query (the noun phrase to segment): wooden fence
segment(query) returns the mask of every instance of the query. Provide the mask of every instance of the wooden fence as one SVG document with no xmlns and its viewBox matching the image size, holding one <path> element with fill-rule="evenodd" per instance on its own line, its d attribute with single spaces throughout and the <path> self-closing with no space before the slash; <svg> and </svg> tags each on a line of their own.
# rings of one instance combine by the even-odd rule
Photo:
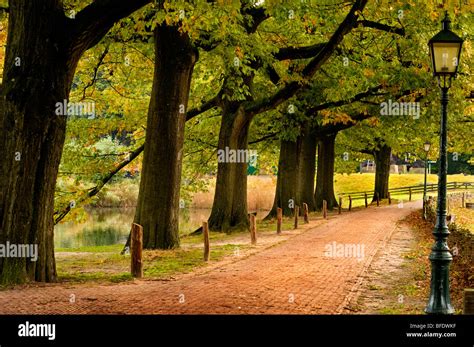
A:
<svg viewBox="0 0 474 347">
<path fill-rule="evenodd" d="M 416 194 L 423 193 L 424 189 L 424 185 L 422 184 L 420 185 L 401 187 L 397 188 L 389 189 L 389 193 L 391 197 L 398 195 L 409 195 L 411 201 L 411 195 Z M 350 196 L 351 200 L 355 200 L 366 199 L 367 196 L 371 197 L 375 194 L 373 190 L 372 191 L 352 192 L 340 193 L 339 196 L 344 197 Z M 448 182 L 447 185 L 447 190 L 459 190 L 463 189 L 467 190 L 470 189 L 474 189 L 474 183 L 470 182 Z M 433 184 L 429 183 L 431 184 L 427 184 L 427 192 L 437 192 L 438 185 L 437 183 Z"/>
</svg>

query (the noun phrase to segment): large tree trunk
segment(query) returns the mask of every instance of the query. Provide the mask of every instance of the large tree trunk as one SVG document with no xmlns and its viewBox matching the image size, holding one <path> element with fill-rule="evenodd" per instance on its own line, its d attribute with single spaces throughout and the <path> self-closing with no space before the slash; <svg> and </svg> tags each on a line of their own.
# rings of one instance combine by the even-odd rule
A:
<svg viewBox="0 0 474 347">
<path fill-rule="evenodd" d="M 374 151 L 374 157 L 376 166 L 375 183 L 373 201 L 376 201 L 376 194 L 378 193 L 380 199 L 384 199 L 388 198 L 389 185 L 390 165 L 391 152 L 391 148 L 385 144 L 383 144 L 378 149 Z"/>
<path fill-rule="evenodd" d="M 139 194 L 134 222 L 143 226 L 143 242 L 144 248 L 155 249 L 171 249 L 179 246 L 179 204 L 185 122 L 186 118 L 185 110 L 187 106 L 193 69 L 197 58 L 197 50 L 193 47 L 187 34 L 179 32 L 179 28 L 162 25 L 155 28 L 155 64 L 154 79 L 148 115 L 145 147 Z"/>
<path fill-rule="evenodd" d="M 65 18 L 62 0 L 17 0 L 9 2 L 9 28 L 2 86 L 0 92 L 0 181 L 0 243 L 35 244 L 38 248 L 38 257 L 36 263 L 24 258 L 0 258 L 0 281 L 4 283 L 19 283 L 31 280 L 52 282 L 56 280 L 53 221 L 55 185 L 65 136 L 67 110 L 61 115 L 55 105 L 67 101 L 73 76 L 79 59 L 86 50 L 97 44 L 115 22 L 146 4 L 147 0 L 139 0 L 132 2 L 122 2 L 112 5 L 95 2 L 78 13 L 75 20 Z"/>
<path fill-rule="evenodd" d="M 71 57 L 71 50 L 66 47 L 64 38 L 60 37 L 64 31 L 61 26 L 65 21 L 59 9 L 60 1 L 36 1 L 14 2 L 10 1 L 9 28 L 1 98 L 0 121 L 0 149 L 1 153 L 0 170 L 0 243 L 25 244 L 34 244 L 38 246 L 38 258 L 35 263 L 25 258 L 0 258 L 0 281 L 4 283 L 19 283 L 31 280 L 52 282 L 56 280 L 53 234 L 54 190 L 60 159 L 65 138 L 66 116 L 55 115 L 55 104 L 67 99 L 72 78 L 79 56 Z"/>
<path fill-rule="evenodd" d="M 323 200 L 326 200 L 328 209 L 332 209 L 338 206 L 334 191 L 334 173 L 335 151 L 335 140 L 338 133 L 332 133 L 334 134 L 322 135 L 318 138 L 318 150 L 317 173 L 315 196 L 316 209 L 321 211 L 323 204 Z"/>
<path fill-rule="evenodd" d="M 277 208 L 282 208 L 283 216 L 293 216 L 294 206 L 301 204 L 298 200 L 298 189 L 299 157 L 301 142 L 300 136 L 297 141 L 281 140 L 276 189 L 273 207 L 266 219 L 276 216 Z"/>
<path fill-rule="evenodd" d="M 228 232 L 248 229 L 249 225 L 247 202 L 247 162 L 234 163 L 236 162 L 219 161 L 218 164 L 215 193 L 211 214 L 209 218 L 209 226 L 210 230 L 224 232 Z M 248 135 L 251 118 L 244 111 L 241 106 L 236 109 L 226 105 L 224 105 L 219 136 L 218 150 L 222 151 L 229 150 L 248 150 Z"/>
<path fill-rule="evenodd" d="M 301 137 L 301 152 L 298 157 L 299 161 L 298 170 L 298 187 L 297 200 L 300 204 L 304 203 L 308 204 L 309 211 L 316 211 L 316 206 L 314 197 L 315 181 L 316 157 L 317 139 L 316 134 L 310 127 L 309 123 L 305 123 L 303 129 L 303 133 Z"/>
</svg>

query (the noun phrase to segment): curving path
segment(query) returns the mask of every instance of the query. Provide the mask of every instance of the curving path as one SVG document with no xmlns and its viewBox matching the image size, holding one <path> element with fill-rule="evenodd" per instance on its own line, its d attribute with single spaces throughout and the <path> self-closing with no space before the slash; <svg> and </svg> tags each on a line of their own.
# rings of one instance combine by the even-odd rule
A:
<svg viewBox="0 0 474 347">
<path fill-rule="evenodd" d="M 372 207 L 332 217 L 325 223 L 259 252 L 230 263 L 215 267 L 207 271 L 181 276 L 174 280 L 162 281 L 138 281 L 113 285 L 66 285 L 62 284 L 38 286 L 0 292 L 0 314 L 214 314 L 328 314 L 341 313 L 350 301 L 373 257 L 389 240 L 399 221 L 416 209 L 420 209 L 420 202 L 412 202 L 399 209 L 397 205 L 376 208 Z M 349 252 L 359 247 L 359 254 L 341 254 L 344 245 Z M 335 257 L 329 257 L 327 253 L 331 249 L 336 251 Z M 75 302 L 70 302 L 71 294 L 75 295 Z"/>
</svg>

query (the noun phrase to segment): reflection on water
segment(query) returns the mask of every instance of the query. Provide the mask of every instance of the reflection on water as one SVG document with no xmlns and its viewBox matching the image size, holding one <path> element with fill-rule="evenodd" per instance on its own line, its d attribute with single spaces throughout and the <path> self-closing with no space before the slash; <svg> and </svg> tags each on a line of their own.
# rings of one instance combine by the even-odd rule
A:
<svg viewBox="0 0 474 347">
<path fill-rule="evenodd" d="M 67 222 L 55 226 L 55 247 L 66 248 L 74 248 L 86 246 L 101 246 L 119 244 L 125 244 L 134 215 L 135 209 L 98 208 L 87 211 L 88 216 L 86 222 L 82 223 Z M 180 233 L 187 234 L 193 231 L 201 225 L 203 221 L 207 220 L 210 214 L 210 210 L 206 209 L 182 209 L 180 212 Z"/>
</svg>

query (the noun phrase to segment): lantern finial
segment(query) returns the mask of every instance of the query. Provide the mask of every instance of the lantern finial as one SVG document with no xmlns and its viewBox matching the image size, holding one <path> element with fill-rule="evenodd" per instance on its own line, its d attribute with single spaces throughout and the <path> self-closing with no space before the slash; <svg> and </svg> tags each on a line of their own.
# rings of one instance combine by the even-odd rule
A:
<svg viewBox="0 0 474 347">
<path fill-rule="evenodd" d="M 445 30 L 450 30 L 451 26 L 451 19 L 450 19 L 448 11 L 445 11 L 445 17 L 442 22 L 442 29 Z"/>
</svg>

